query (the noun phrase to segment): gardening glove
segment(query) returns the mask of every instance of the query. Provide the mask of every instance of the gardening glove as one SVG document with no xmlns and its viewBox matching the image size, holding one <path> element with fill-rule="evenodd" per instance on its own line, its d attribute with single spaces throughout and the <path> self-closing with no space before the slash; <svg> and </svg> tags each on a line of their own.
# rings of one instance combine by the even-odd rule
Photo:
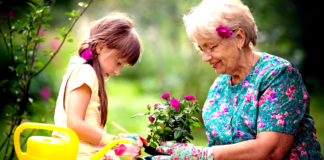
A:
<svg viewBox="0 0 324 160">
<path fill-rule="evenodd" d="M 120 153 L 118 153 L 115 151 L 116 153 L 116 155 L 121 155 L 121 157 L 126 158 L 131 160 L 132 159 L 136 157 L 141 155 L 141 148 L 143 147 L 143 143 L 139 135 L 135 133 L 127 134 L 122 133 L 118 135 L 120 139 L 125 139 L 130 140 L 128 144 L 119 144 L 120 152 Z M 122 152 L 124 153 L 120 154 Z"/>
<path fill-rule="evenodd" d="M 152 157 L 152 160 L 172 160 L 176 159 L 195 160 L 213 160 L 213 156 L 211 147 L 198 147 L 190 143 L 177 143 L 169 141 L 165 141 L 167 142 L 162 142 L 161 145 L 156 148 L 157 151 L 164 154 L 170 154 L 169 156 L 167 155 L 156 156 Z"/>
</svg>

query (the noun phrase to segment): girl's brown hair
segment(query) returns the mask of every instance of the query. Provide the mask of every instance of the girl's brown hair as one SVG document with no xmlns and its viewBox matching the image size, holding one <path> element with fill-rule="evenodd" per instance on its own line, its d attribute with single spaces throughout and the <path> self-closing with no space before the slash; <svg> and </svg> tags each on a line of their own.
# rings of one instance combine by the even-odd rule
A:
<svg viewBox="0 0 324 160">
<path fill-rule="evenodd" d="M 101 120 L 100 124 L 103 128 L 106 123 L 108 112 L 108 101 L 104 82 L 104 78 L 102 74 L 101 69 L 98 58 L 96 48 L 98 44 L 104 44 L 111 49 L 115 49 L 119 52 L 115 53 L 119 58 L 126 60 L 127 65 L 133 66 L 137 62 L 141 55 L 141 49 L 142 51 L 140 40 L 138 35 L 134 29 L 133 23 L 131 19 L 127 15 L 123 13 L 113 13 L 99 20 L 91 26 L 89 35 L 86 40 L 82 43 L 78 51 L 80 58 L 82 52 L 87 49 L 90 48 L 94 57 L 93 59 L 86 62 L 86 63 L 91 65 L 94 69 L 96 73 L 98 81 L 99 86 L 98 87 L 99 92 L 100 104 Z"/>
</svg>

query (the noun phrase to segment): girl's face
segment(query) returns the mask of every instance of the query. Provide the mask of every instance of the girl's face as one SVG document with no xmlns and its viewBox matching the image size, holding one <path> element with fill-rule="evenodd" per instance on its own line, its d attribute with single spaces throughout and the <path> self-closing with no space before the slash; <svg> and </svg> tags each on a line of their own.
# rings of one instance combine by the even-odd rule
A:
<svg viewBox="0 0 324 160">
<path fill-rule="evenodd" d="M 115 49 L 111 49 L 104 45 L 105 46 L 101 48 L 98 53 L 98 58 L 102 72 L 103 76 L 106 77 L 111 77 L 114 75 L 118 76 L 120 73 L 124 65 L 127 65 L 125 59 L 119 59 L 117 55 L 116 56 L 116 52 L 119 52 Z"/>
</svg>

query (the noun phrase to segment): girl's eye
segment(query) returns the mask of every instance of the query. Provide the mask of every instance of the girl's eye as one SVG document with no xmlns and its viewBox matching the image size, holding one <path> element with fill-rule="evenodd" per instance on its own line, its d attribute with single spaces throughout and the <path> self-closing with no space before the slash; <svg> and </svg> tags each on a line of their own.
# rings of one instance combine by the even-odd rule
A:
<svg viewBox="0 0 324 160">
<path fill-rule="evenodd" d="M 119 62 L 117 62 L 117 65 L 121 65 L 121 63 Z"/>
</svg>

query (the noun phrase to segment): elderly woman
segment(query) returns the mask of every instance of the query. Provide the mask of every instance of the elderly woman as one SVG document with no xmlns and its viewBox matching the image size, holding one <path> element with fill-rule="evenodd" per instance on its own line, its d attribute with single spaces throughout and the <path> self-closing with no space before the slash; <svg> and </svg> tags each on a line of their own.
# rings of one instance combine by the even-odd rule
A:
<svg viewBox="0 0 324 160">
<path fill-rule="evenodd" d="M 170 153 L 170 156 L 155 156 L 154 159 L 235 159 L 323 159 L 317 138 L 313 119 L 309 114 L 310 98 L 301 76 L 296 67 L 285 59 L 263 52 L 256 52 L 251 49 L 257 42 L 257 28 L 249 8 L 240 1 L 216 1 L 206 0 L 183 17 L 188 36 L 198 48 L 204 62 L 208 62 L 219 75 L 210 88 L 203 110 L 203 119 L 206 130 L 206 134 L 209 142 L 207 147 L 198 147 L 188 143 L 182 144 L 166 142 L 157 148 L 160 152 Z"/>
</svg>

